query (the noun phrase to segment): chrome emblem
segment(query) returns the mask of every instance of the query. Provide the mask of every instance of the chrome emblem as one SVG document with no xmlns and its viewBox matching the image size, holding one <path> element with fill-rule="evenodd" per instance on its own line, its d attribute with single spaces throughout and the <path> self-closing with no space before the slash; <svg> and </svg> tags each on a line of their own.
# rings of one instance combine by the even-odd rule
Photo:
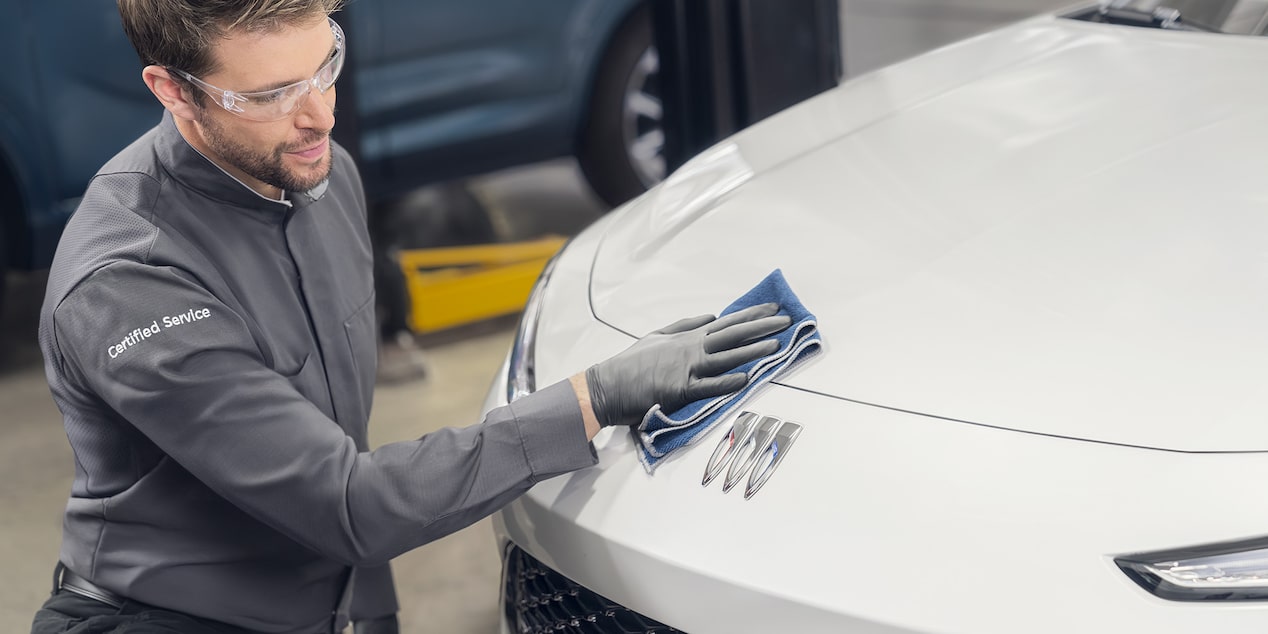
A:
<svg viewBox="0 0 1268 634">
<path fill-rule="evenodd" d="M 802 426 L 795 423 L 786 422 L 779 428 L 770 444 L 765 447 L 755 467 L 749 477 L 745 492 L 745 499 L 750 499 L 767 481 L 784 458 L 801 431 Z"/>
<path fill-rule="evenodd" d="M 746 411 L 741 413 L 726 436 L 721 439 L 709 460 L 702 482 L 702 486 L 706 486 L 720 473 L 722 469 L 741 448 L 747 444 L 755 427 L 759 415 Z"/>
<path fill-rule="evenodd" d="M 772 416 L 764 416 L 744 410 L 737 418 L 731 429 L 719 442 L 709 460 L 702 481 L 702 486 L 706 486 L 718 476 L 729 463 L 723 485 L 723 493 L 728 492 L 749 474 L 744 497 L 749 500 L 765 484 L 782 461 L 802 430 L 802 425 L 790 422 L 783 422 Z"/>
</svg>

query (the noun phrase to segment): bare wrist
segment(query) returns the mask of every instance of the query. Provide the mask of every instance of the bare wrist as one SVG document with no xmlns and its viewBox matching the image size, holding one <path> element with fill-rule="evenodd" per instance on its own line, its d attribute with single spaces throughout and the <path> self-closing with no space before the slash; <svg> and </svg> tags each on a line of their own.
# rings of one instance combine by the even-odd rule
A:
<svg viewBox="0 0 1268 634">
<path fill-rule="evenodd" d="M 587 440 L 592 440 L 601 427 L 591 405 L 588 386 L 584 371 L 574 375 L 569 379 L 581 410 Z"/>
</svg>

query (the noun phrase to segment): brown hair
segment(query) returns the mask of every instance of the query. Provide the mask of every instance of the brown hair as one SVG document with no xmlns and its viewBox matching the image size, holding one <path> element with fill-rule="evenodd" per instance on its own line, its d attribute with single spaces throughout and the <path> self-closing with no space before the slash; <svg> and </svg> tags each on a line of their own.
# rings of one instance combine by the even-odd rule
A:
<svg viewBox="0 0 1268 634">
<path fill-rule="evenodd" d="M 199 77 L 216 71 L 216 62 L 211 53 L 213 43 L 232 31 L 267 32 L 302 23 L 319 16 L 329 15 L 340 8 L 343 0 L 117 0 L 123 28 L 138 54 L 143 65 L 155 65 L 181 70 Z M 201 91 L 193 90 L 196 99 L 201 102 Z"/>
</svg>

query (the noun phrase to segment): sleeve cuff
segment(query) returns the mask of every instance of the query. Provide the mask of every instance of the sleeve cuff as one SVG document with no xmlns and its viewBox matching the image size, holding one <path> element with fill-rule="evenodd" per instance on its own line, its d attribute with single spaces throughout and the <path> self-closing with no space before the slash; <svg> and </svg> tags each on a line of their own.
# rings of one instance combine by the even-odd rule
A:
<svg viewBox="0 0 1268 634">
<path fill-rule="evenodd" d="M 591 443 L 587 440 L 580 407 L 569 381 L 561 381 L 518 400 L 508 406 L 516 422 L 528 464 L 536 481 L 597 464 L 597 455 Z"/>
</svg>

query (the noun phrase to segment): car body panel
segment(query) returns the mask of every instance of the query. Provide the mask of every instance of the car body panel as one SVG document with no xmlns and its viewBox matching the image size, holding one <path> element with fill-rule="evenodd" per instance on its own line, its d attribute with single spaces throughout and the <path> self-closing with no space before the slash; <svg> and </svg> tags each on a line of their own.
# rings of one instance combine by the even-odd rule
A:
<svg viewBox="0 0 1268 634">
<path fill-rule="evenodd" d="M 630 608 L 687 632 L 1013 632 L 1024 622 L 1026 632 L 1113 631 L 1250 631 L 1268 617 L 1268 605 L 1172 604 L 1148 595 L 1114 567 L 1113 556 L 1260 535 L 1268 524 L 1268 507 L 1247 502 L 1244 487 L 1228 486 L 1268 478 L 1268 462 L 1261 453 L 1203 454 L 1162 451 L 1061 438 L 938 419 L 772 384 L 744 407 L 804 425 L 803 433 L 776 474 L 754 498 L 699 485 L 711 450 L 731 420 L 690 448 L 662 462 L 651 476 L 640 465 L 627 432 L 607 429 L 594 438 L 599 460 L 595 467 L 542 482 L 494 517 L 496 532 L 575 581 Z M 633 209 L 625 208 L 576 238 L 558 260 L 544 294 L 538 339 L 536 373 L 539 387 L 559 381 L 629 346 L 635 339 L 598 321 L 581 298 L 589 293 L 589 272 L 602 236 Z M 505 403 L 505 364 L 484 405 L 485 410 Z M 1056 587 L 1060 597 L 1035 591 Z"/>
<path fill-rule="evenodd" d="M 938 71 L 952 87 L 925 89 L 913 100 L 900 93 L 892 110 L 881 111 L 888 85 L 882 76 L 780 115 L 779 129 L 818 125 L 825 107 L 877 109 L 827 127 L 831 143 L 805 138 L 800 156 L 771 164 L 760 132 L 735 137 L 740 157 L 756 174 L 737 191 L 684 220 L 679 198 L 655 190 L 606 233 L 590 289 L 598 318 L 630 334 L 645 334 L 675 313 L 716 312 L 764 276 L 775 262 L 819 321 L 829 353 L 786 383 L 807 390 L 915 412 L 1033 432 L 1179 451 L 1268 451 L 1268 425 L 1257 424 L 1268 398 L 1268 307 L 1262 238 L 1268 231 L 1260 182 L 1268 161 L 1247 137 L 1268 136 L 1268 86 L 1244 81 L 1268 63 L 1268 39 L 1128 29 L 1044 18 L 966 44 L 950 54 L 973 60 L 973 48 L 1020 50 L 985 76 L 977 65 Z M 1170 73 L 1187 78 L 1182 82 L 1159 81 Z M 1196 37 L 1219 45 L 1193 46 Z"/>
<path fill-rule="evenodd" d="M 591 83 L 611 35 L 640 0 L 576 0 L 538 5 L 499 0 L 471 6 L 444 0 L 405 3 L 381 1 L 360 4 L 354 27 L 364 37 L 359 52 L 364 70 L 357 80 L 358 107 L 363 118 L 362 158 L 370 165 L 365 175 L 368 189 L 398 192 L 425 182 L 467 176 L 513 165 L 571 154 L 588 98 Z"/>
<path fill-rule="evenodd" d="M 519 546 L 581 584 L 628 607 L 687 632 L 897 632 L 1017 632 L 1104 631 L 1250 631 L 1268 617 L 1268 606 L 1174 605 L 1148 595 L 1113 566 L 1115 555 L 1264 534 L 1268 511 L 1225 483 L 1268 477 L 1268 461 L 1257 455 L 1180 454 L 1058 439 L 943 421 L 776 387 L 755 398 L 746 408 L 796 421 L 805 427 L 780 469 L 751 501 L 735 490 L 723 495 L 718 481 L 703 489 L 699 483 L 717 432 L 700 447 L 666 462 L 650 477 L 636 460 L 628 434 L 607 430 L 596 439 L 599 466 L 541 483 L 499 516 L 502 531 Z M 1218 532 L 1205 522 L 1177 519 L 1218 518 Z"/>
<path fill-rule="evenodd" d="M 162 109 L 141 81 L 135 53 L 119 27 L 117 9 L 113 3 L 69 12 L 62 3 L 21 0 L 5 3 L 0 31 L 12 62 L 0 76 L 0 115 L 4 120 L 5 133 L 0 134 L 0 154 L 13 169 L 21 205 L 27 209 L 0 209 L 9 230 L 25 232 L 26 239 L 18 242 L 22 252 L 12 254 L 23 266 L 46 265 L 51 259 L 62 228 L 76 206 L 88 179 L 112 153 L 120 150 L 156 121 Z"/>
<path fill-rule="evenodd" d="M 369 197 L 378 200 L 397 196 L 422 185 L 570 154 L 588 102 L 590 87 L 610 36 L 640 0 L 571 0 L 537 5 L 500 0 L 477 4 L 437 0 L 418 1 L 364 0 L 349 4 L 335 19 L 347 22 L 350 62 L 358 72 L 346 73 L 339 86 L 353 80 L 360 135 L 359 164 Z M 1 7 L 0 38 L 12 61 L 0 78 L 0 159 L 12 166 L 23 208 L 0 210 L 12 231 L 24 234 L 12 241 L 25 249 L 12 263 L 26 269 L 48 265 L 61 232 L 93 173 L 108 159 L 157 122 L 163 110 L 141 80 L 137 54 L 124 35 L 115 3 L 15 0 Z"/>
<path fill-rule="evenodd" d="M 1251 78 L 1268 42 L 1239 38 L 1186 46 L 1195 33 L 1171 34 L 1040 18 L 865 76 L 735 135 L 577 236 L 558 258 L 541 294 L 534 367 L 538 387 L 560 381 L 629 347 L 636 337 L 686 315 L 717 312 L 777 266 L 819 320 L 825 351 L 746 402 L 743 408 L 804 426 L 773 478 L 751 499 L 701 482 L 712 449 L 736 416 L 646 473 L 626 430 L 606 429 L 595 438 L 598 465 L 540 483 L 493 518 L 496 534 L 574 581 L 632 610 L 687 632 L 1012 633 L 1258 631 L 1268 619 L 1268 602 L 1172 602 L 1151 595 L 1115 566 L 1117 556 L 1264 537 L 1268 514 L 1253 485 L 1268 476 L 1261 399 L 1268 341 L 1254 326 L 1265 321 L 1262 198 L 1255 189 L 1266 162 L 1246 136 L 1263 134 L 1268 116 L 1255 111 L 1265 87 L 1238 84 L 1222 67 Z M 485 410 L 506 403 L 506 365 L 485 402 Z M 1160 80 L 1177 67 L 1184 84 Z"/>
</svg>

